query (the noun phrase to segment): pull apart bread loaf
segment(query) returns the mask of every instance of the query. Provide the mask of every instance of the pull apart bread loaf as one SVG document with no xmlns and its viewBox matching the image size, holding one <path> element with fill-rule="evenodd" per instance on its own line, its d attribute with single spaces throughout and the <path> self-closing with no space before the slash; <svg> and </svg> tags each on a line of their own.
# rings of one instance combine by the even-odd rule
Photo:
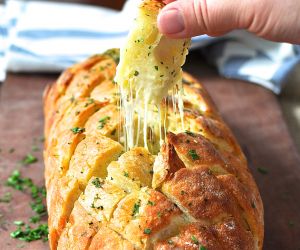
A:
<svg viewBox="0 0 300 250">
<path fill-rule="evenodd" d="M 164 98 L 165 114 L 164 130 L 167 131 L 163 141 L 155 140 L 155 129 L 147 137 L 155 147 L 146 147 L 143 140 L 132 147 L 125 147 L 124 116 L 120 103 L 120 95 L 119 88 L 114 79 L 119 58 L 119 50 L 109 50 L 103 54 L 94 56 L 66 70 L 54 84 L 46 89 L 44 99 L 46 141 L 44 154 L 48 212 L 49 216 L 49 236 L 51 249 L 71 250 L 92 249 L 209 249 L 262 249 L 263 239 L 263 206 L 257 187 L 248 169 L 245 157 L 228 127 L 223 122 L 214 105 L 200 83 L 189 75 L 183 72 L 183 118 L 178 111 L 179 102 L 174 95 Z M 140 8 L 148 16 L 154 20 L 163 5 L 160 1 L 144 1 Z M 142 73 L 134 71 L 134 77 Z M 184 128 L 180 126 L 182 117 Z M 147 65 L 147 61 L 142 61 L 140 67 L 143 63 Z"/>
</svg>

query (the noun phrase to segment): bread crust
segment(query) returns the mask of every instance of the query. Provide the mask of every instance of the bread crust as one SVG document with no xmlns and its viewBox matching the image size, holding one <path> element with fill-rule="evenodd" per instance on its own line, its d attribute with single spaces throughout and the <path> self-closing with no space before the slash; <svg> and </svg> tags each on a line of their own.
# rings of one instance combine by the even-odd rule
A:
<svg viewBox="0 0 300 250">
<path fill-rule="evenodd" d="M 256 185 L 247 167 L 246 158 L 228 127 L 224 123 L 211 99 L 200 83 L 190 75 L 184 73 L 185 108 L 184 116 L 187 132 L 182 131 L 176 126 L 179 117 L 170 112 L 167 138 L 158 155 L 153 157 L 145 148 L 136 148 L 124 153 L 120 142 L 122 119 L 118 106 L 118 92 L 113 79 L 115 72 L 117 50 L 95 56 L 66 70 L 54 85 L 47 87 L 44 94 L 45 128 L 46 139 L 44 152 L 48 210 L 49 214 L 49 236 L 51 249 L 199 249 L 201 245 L 207 249 L 262 249 L 264 228 L 262 202 Z"/>
</svg>

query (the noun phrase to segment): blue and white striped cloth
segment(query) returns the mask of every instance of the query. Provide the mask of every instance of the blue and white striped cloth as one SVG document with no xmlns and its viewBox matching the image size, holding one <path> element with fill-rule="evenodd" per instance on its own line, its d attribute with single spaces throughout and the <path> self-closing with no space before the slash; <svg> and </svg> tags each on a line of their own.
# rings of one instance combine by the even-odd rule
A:
<svg viewBox="0 0 300 250">
<path fill-rule="evenodd" d="M 122 12 L 104 8 L 77 4 L 57 3 L 38 1 L 7 0 L 6 5 L 0 6 L 0 82 L 5 79 L 6 71 L 19 72 L 58 72 L 75 63 L 93 54 L 102 52 L 110 48 L 122 46 L 136 12 L 136 5 L 142 0 L 128 0 Z M 281 43 L 274 43 L 260 39 L 244 31 L 236 31 L 220 38 L 213 38 L 206 36 L 194 37 L 191 50 L 200 49 L 211 63 L 216 65 L 221 75 L 230 78 L 241 79 L 261 85 L 279 94 L 285 80 L 289 73 L 300 61 L 300 46 Z"/>
</svg>

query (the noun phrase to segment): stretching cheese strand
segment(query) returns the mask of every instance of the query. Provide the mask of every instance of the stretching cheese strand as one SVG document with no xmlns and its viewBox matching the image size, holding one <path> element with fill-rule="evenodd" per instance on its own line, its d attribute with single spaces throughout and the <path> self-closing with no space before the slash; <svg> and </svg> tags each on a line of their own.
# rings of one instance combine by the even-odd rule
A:
<svg viewBox="0 0 300 250">
<path fill-rule="evenodd" d="M 162 104 L 163 99 L 169 95 L 176 96 L 178 107 L 183 124 L 182 78 L 182 71 L 181 67 L 185 62 L 186 57 L 190 43 L 190 39 L 184 39 L 176 40 L 167 38 L 160 33 L 157 27 L 157 17 L 159 10 L 165 5 L 160 1 L 149 1 L 147 0 L 142 2 L 136 19 L 125 46 L 121 50 L 121 58 L 118 66 L 115 80 L 120 87 L 121 97 L 121 110 L 125 118 L 125 144 L 126 150 L 139 145 L 141 135 L 142 135 L 144 147 L 149 149 L 149 144 L 154 130 L 159 132 L 160 138 L 154 144 L 158 142 L 162 143 L 165 139 L 161 130 L 164 129 L 166 106 Z M 177 105 L 173 104 L 174 108 Z"/>
</svg>

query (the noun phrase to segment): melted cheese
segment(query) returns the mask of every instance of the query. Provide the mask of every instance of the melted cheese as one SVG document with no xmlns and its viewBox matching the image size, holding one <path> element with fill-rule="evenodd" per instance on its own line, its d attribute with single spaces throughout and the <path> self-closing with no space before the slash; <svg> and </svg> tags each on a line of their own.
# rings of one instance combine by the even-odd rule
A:
<svg viewBox="0 0 300 250">
<path fill-rule="evenodd" d="M 162 144 L 164 136 L 166 112 L 165 105 L 162 104 L 163 99 L 170 94 L 177 99 L 179 111 L 183 120 L 183 102 L 181 97 L 182 83 L 182 71 L 181 66 L 184 64 L 190 42 L 190 40 L 183 39 L 177 40 L 167 38 L 160 33 L 157 27 L 157 15 L 164 4 L 157 0 L 147 0 L 142 3 L 140 7 L 132 29 L 129 34 L 126 45 L 121 50 L 120 59 L 115 80 L 120 87 L 121 99 L 121 110 L 125 118 L 124 132 L 125 136 L 125 148 L 129 149 L 139 145 L 143 142 L 144 146 L 153 152 L 157 146 L 157 142 Z M 158 135 L 153 132 L 158 130 Z"/>
</svg>

